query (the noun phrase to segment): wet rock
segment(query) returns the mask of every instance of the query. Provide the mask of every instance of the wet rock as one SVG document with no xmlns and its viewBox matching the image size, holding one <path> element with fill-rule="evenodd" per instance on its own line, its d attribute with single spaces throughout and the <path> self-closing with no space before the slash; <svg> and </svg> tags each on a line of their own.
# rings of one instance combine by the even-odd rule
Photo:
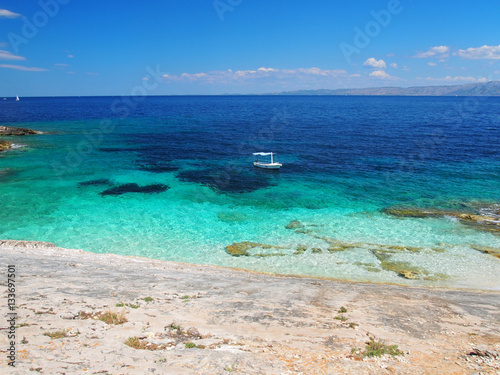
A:
<svg viewBox="0 0 500 375">
<path fill-rule="evenodd" d="M 0 140 L 0 152 L 4 151 L 11 148 L 11 143 L 6 141 Z"/>
<path fill-rule="evenodd" d="M 135 183 L 128 183 L 130 184 L 125 184 L 114 187 L 106 190 L 100 193 L 101 196 L 106 196 L 110 195 L 112 196 L 116 196 L 128 193 L 138 193 L 147 194 L 160 193 L 165 191 L 169 189 L 170 187 L 166 185 L 162 184 L 153 184 L 149 185 L 141 186 Z"/>
<path fill-rule="evenodd" d="M 97 179 L 95 180 L 85 181 L 78 183 L 78 187 L 92 186 L 111 185 L 113 185 L 112 184 L 111 180 L 107 179 Z"/>
<path fill-rule="evenodd" d="M 401 270 L 398 274 L 402 277 L 406 278 L 407 279 L 418 279 L 419 277 L 419 276 L 418 272 L 406 270 Z"/>
<path fill-rule="evenodd" d="M 41 132 L 30 129 L 25 128 L 15 127 L 0 126 L 0 136 L 18 136 L 29 135 L 40 134 Z"/>
</svg>

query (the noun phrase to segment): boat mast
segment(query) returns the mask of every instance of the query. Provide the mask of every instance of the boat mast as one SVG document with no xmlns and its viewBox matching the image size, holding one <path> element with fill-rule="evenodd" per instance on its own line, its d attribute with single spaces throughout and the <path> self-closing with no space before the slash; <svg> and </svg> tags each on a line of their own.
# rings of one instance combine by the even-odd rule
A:
<svg viewBox="0 0 500 375">
<path fill-rule="evenodd" d="M 273 164 L 273 154 L 271 151 L 271 164 Z"/>
</svg>

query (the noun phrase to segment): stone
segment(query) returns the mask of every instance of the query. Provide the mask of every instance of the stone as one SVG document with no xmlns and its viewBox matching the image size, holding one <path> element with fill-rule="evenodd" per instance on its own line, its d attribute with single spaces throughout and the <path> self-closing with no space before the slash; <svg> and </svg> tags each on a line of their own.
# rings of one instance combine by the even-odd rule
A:
<svg viewBox="0 0 500 375">
<path fill-rule="evenodd" d="M 297 220 L 293 220 L 295 221 L 291 221 L 288 225 L 285 226 L 286 229 L 295 229 L 304 228 L 305 226 L 304 224 Z"/>
<path fill-rule="evenodd" d="M 234 243 L 230 245 L 226 246 L 226 250 L 230 255 L 235 256 L 248 256 L 252 255 L 248 253 L 249 248 L 250 249 L 259 247 L 265 249 L 273 249 L 271 248 L 280 249 L 284 249 L 284 247 L 277 246 L 259 243 L 255 242 L 244 241 L 239 243 Z M 254 256 L 277 256 L 277 255 L 281 256 L 286 254 L 279 253 L 275 253 L 270 255 L 268 254 L 257 254 Z"/>
<path fill-rule="evenodd" d="M 6 141 L 0 140 L 0 152 L 4 151 L 11 148 L 11 143 Z"/>
<path fill-rule="evenodd" d="M 41 134 L 41 132 L 30 129 L 25 128 L 15 127 L 0 126 L 0 136 L 19 136 L 28 135 Z"/>
</svg>

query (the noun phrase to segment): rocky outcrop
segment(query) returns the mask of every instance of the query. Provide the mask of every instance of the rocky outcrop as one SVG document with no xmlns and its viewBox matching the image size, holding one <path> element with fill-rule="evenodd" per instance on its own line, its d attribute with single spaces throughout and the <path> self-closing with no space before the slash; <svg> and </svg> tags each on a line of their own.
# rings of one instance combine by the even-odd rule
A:
<svg viewBox="0 0 500 375">
<path fill-rule="evenodd" d="M 9 142 L 0 140 L 0 152 L 4 151 L 11 148 L 11 143 Z"/>
<path fill-rule="evenodd" d="M 29 135 L 40 134 L 41 132 L 30 129 L 25 128 L 15 127 L 0 126 L 0 136 L 18 136 Z"/>
</svg>

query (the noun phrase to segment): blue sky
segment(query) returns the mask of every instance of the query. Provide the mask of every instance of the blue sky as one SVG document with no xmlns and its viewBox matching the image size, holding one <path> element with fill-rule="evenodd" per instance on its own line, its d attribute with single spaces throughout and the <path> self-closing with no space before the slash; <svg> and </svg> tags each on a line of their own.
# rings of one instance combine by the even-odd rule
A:
<svg viewBox="0 0 500 375">
<path fill-rule="evenodd" d="M 452 3 L 421 0 L 369 0 L 347 1 L 291 0 L 285 1 L 257 0 L 153 0 L 142 2 L 123 0 L 40 0 L 2 0 L 0 4 L 0 96 L 130 95 L 135 94 L 160 95 L 179 94 L 266 93 L 302 89 L 327 89 L 384 86 L 416 86 L 472 83 L 500 79 L 500 29 L 498 21 L 500 2 L 457 1 Z"/>
</svg>

